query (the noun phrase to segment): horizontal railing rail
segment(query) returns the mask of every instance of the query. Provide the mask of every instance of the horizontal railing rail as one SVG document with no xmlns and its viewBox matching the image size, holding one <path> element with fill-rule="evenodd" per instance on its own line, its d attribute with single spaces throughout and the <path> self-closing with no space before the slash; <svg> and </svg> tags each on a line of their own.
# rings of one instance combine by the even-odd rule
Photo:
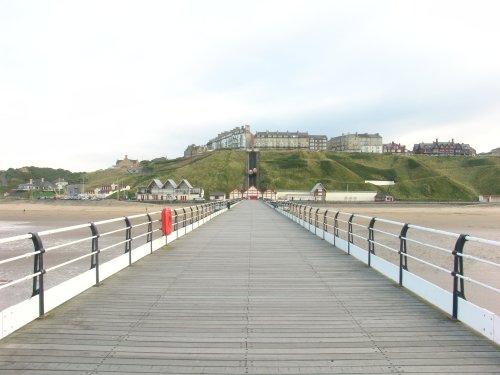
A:
<svg viewBox="0 0 500 375">
<path fill-rule="evenodd" d="M 447 313 L 455 319 L 460 320 L 496 342 L 500 344 L 500 242 L 396 221 L 345 212 L 324 207 L 315 207 L 288 201 L 267 201 L 269 205 L 315 234 L 382 273 L 400 285 L 409 289 Z"/>
<path fill-rule="evenodd" d="M 200 205 L 171 209 L 172 233 L 167 235 L 162 230 L 162 210 L 129 216 L 24 234 L 0 239 L 0 338 L 4 337 L 35 318 L 43 316 L 50 310 L 92 286 L 98 286 L 104 279 L 193 230 L 226 210 L 238 201 L 215 201 Z"/>
</svg>

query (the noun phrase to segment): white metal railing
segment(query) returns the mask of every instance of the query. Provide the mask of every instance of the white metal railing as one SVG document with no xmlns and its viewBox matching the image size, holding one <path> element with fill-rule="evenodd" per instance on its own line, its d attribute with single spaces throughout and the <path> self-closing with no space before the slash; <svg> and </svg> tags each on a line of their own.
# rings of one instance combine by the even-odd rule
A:
<svg viewBox="0 0 500 375">
<path fill-rule="evenodd" d="M 143 214 L 30 233 L 6 238 L 0 238 L 0 339 L 36 318 L 42 316 L 50 310 L 92 286 L 98 285 L 106 278 L 191 231 L 227 210 L 227 201 L 217 201 L 204 204 L 171 210 L 172 232 L 167 235 L 162 231 L 162 210 Z M 237 201 L 228 201 L 233 205 Z"/>
<path fill-rule="evenodd" d="M 396 221 L 316 207 L 285 201 L 268 201 L 267 203 L 281 213 L 335 246 L 382 273 L 400 285 L 409 289 L 458 320 L 463 322 L 500 345 L 500 242 Z"/>
</svg>

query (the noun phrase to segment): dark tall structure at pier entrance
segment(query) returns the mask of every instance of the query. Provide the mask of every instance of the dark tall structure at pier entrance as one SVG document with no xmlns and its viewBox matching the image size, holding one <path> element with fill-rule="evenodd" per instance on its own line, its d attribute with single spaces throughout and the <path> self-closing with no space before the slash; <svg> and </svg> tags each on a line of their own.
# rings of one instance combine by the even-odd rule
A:
<svg viewBox="0 0 500 375">
<path fill-rule="evenodd" d="M 255 151 L 249 151 L 247 155 L 247 166 L 248 176 L 247 189 L 251 186 L 258 188 L 258 167 L 257 169 L 258 161 L 257 152 Z"/>
</svg>

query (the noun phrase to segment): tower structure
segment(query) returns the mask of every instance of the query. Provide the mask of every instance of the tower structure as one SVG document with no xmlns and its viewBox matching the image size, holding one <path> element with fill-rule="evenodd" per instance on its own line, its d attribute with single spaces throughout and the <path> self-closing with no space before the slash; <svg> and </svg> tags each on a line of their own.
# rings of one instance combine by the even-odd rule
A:
<svg viewBox="0 0 500 375">
<path fill-rule="evenodd" d="M 257 152 L 253 150 L 247 153 L 247 169 L 248 173 L 247 184 L 247 189 L 252 186 L 258 188 L 258 163 Z"/>
</svg>

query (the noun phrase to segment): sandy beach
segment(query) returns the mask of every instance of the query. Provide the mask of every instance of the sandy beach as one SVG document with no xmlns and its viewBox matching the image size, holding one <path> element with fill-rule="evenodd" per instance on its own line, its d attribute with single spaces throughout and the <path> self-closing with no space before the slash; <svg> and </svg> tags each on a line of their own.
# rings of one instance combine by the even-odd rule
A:
<svg viewBox="0 0 500 375">
<path fill-rule="evenodd" d="M 484 238 L 492 240 L 500 241 L 500 205 L 496 204 L 455 204 L 421 203 L 399 203 L 395 204 L 387 203 L 368 203 L 366 204 L 329 204 L 328 207 L 333 209 L 338 210 L 407 223 L 463 234 Z"/>
<path fill-rule="evenodd" d="M 337 204 L 333 203 L 327 205 L 330 209 L 376 217 L 408 223 L 459 233 L 464 233 L 474 236 L 500 241 L 500 205 L 474 204 L 434 204 L 430 203 L 368 204 Z M 158 211 L 165 207 L 179 208 L 188 206 L 191 204 L 158 204 L 109 200 L 97 201 L 0 201 L 0 221 L 28 222 L 33 225 L 58 227 L 144 213 Z"/>
<path fill-rule="evenodd" d="M 98 201 L 84 200 L 15 200 L 11 201 L 7 200 L 0 200 L 0 220 L 16 220 L 25 218 L 37 220 L 38 219 L 53 219 L 59 216 L 72 220 L 83 219 L 83 223 L 89 220 L 105 219 L 108 218 L 157 210 L 161 210 L 164 205 L 131 201 L 105 200 Z"/>
<path fill-rule="evenodd" d="M 26 233 L 29 231 L 37 231 L 63 227 L 116 218 L 124 216 L 129 216 L 160 211 L 165 207 L 177 208 L 186 206 L 186 204 L 157 204 L 128 201 L 109 200 L 95 201 L 52 200 L 28 201 L 16 200 L 18 201 L 0 201 L 0 237 L 3 237 Z M 7 222 L 9 227 L 5 228 Z M 4 226 L 2 230 L 2 223 Z"/>
</svg>

